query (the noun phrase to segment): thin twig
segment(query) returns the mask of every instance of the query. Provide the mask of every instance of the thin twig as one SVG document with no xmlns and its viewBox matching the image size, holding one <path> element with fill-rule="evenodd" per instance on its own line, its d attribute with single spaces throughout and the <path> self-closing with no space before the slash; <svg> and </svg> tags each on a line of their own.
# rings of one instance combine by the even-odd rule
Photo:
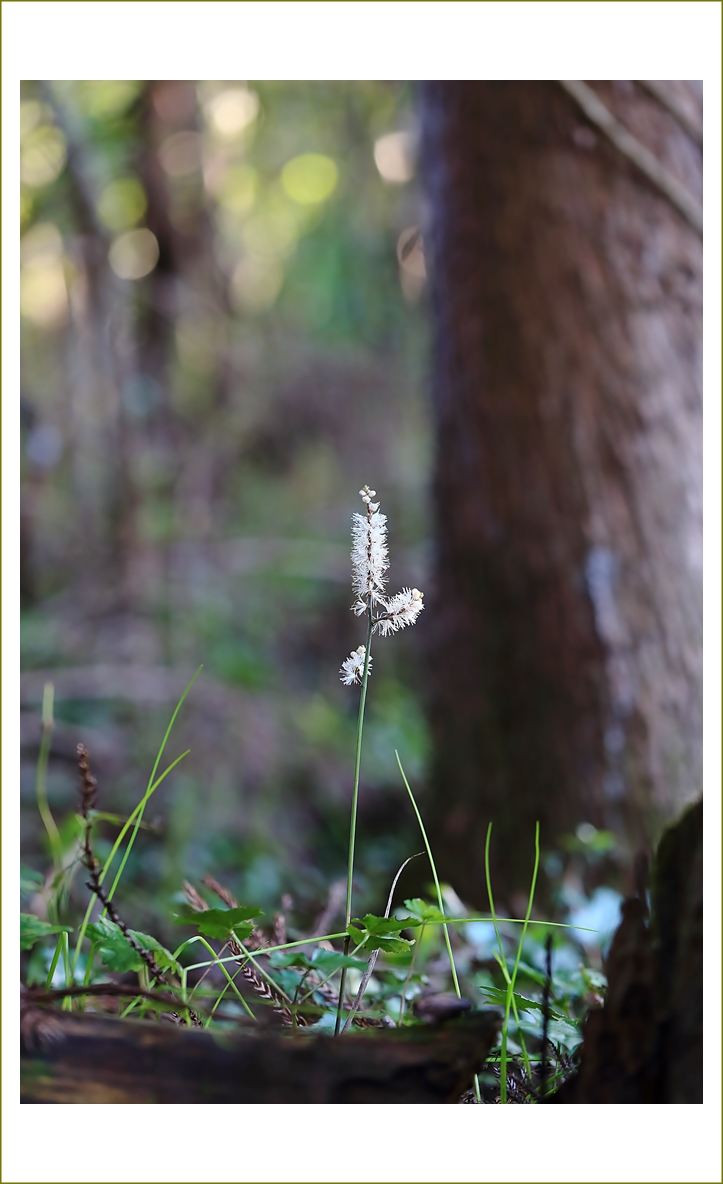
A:
<svg viewBox="0 0 723 1184">
<path fill-rule="evenodd" d="M 650 182 L 662 196 L 666 198 L 702 237 L 703 223 L 703 213 L 701 205 L 687 187 L 668 171 L 660 162 L 657 157 L 635 138 L 609 110 L 585 81 L 565 81 L 559 80 L 559 84 L 575 102 L 587 118 Z"/>
</svg>

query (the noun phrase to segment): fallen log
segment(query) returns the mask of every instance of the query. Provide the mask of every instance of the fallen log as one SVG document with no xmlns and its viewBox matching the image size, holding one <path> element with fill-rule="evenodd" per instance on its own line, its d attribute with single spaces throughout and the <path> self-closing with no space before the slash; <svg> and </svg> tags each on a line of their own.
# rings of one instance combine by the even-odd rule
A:
<svg viewBox="0 0 723 1184">
<path fill-rule="evenodd" d="M 475 1012 L 435 1027 L 421 1026 L 333 1038 L 329 1036 L 212 1033 L 159 1023 L 101 1018 L 95 1015 L 45 1011 L 46 1025 L 21 1051 L 21 1103 L 42 1104 L 133 1104 L 344 1103 L 456 1103 L 488 1055 L 500 1027 L 500 1016 L 494 1011 Z"/>
</svg>

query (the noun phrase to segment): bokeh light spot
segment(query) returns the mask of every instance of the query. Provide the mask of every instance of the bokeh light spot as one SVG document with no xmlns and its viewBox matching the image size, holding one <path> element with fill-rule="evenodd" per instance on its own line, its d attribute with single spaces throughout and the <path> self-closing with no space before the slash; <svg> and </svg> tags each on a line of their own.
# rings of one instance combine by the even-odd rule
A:
<svg viewBox="0 0 723 1184">
<path fill-rule="evenodd" d="M 147 206 L 146 196 L 142 185 L 136 178 L 128 177 L 113 182 L 104 189 L 98 201 L 97 208 L 98 215 L 102 223 L 111 230 L 118 231 L 129 229 L 144 216 Z"/>
<path fill-rule="evenodd" d="M 336 188 L 338 181 L 338 170 L 334 161 L 328 156 L 310 153 L 296 156 L 285 165 L 281 174 L 281 182 L 286 193 L 296 202 L 303 205 L 320 203 L 329 198 Z"/>
<path fill-rule="evenodd" d="M 22 144 L 20 170 L 22 182 L 32 187 L 38 188 L 49 184 L 56 180 L 65 166 L 67 155 L 65 138 L 60 130 L 53 126 L 41 125 L 27 135 Z"/>
<path fill-rule="evenodd" d="M 63 241 L 57 227 L 51 223 L 38 223 L 21 239 L 20 307 L 22 316 L 43 328 L 55 328 L 63 324 L 67 316 L 68 299 L 63 262 Z"/>
<path fill-rule="evenodd" d="M 247 87 L 236 86 L 222 90 L 209 101 L 206 109 L 212 129 L 221 139 L 234 139 L 257 118 L 260 106 L 258 95 Z"/>
<path fill-rule="evenodd" d="M 140 93 L 144 83 L 132 80 L 104 80 L 100 81 L 89 81 L 82 83 L 84 103 L 87 114 L 92 118 L 100 120 L 114 117 L 123 114 Z"/>
<path fill-rule="evenodd" d="M 21 101 L 20 108 L 20 130 L 21 140 L 26 137 L 42 122 L 52 120 L 52 112 L 43 104 L 37 100 Z"/>
<path fill-rule="evenodd" d="M 279 294 L 283 284 L 284 272 L 280 263 L 273 259 L 264 259 L 253 256 L 247 256 L 238 263 L 231 278 L 230 295 L 233 304 L 239 311 L 263 311 L 271 307 Z"/>
<path fill-rule="evenodd" d="M 109 252 L 109 262 L 114 273 L 123 279 L 137 280 L 149 274 L 155 267 L 159 257 L 159 246 L 155 236 L 149 229 L 140 229 L 127 232 L 114 240 Z"/>
<path fill-rule="evenodd" d="M 407 132 L 401 131 L 387 134 L 381 137 L 375 142 L 374 151 L 374 160 L 381 177 L 386 181 L 393 184 L 402 184 L 411 180 L 415 173 L 412 135 Z"/>
</svg>

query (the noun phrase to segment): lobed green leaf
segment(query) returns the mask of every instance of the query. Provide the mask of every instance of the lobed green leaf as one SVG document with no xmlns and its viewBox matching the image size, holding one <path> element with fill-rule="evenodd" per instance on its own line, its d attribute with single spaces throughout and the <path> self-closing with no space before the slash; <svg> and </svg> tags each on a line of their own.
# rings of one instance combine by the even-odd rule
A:
<svg viewBox="0 0 723 1184">
<path fill-rule="evenodd" d="M 229 909 L 215 908 L 176 917 L 173 923 L 195 925 L 203 935 L 225 941 L 231 936 L 235 936 L 238 940 L 243 941 L 250 936 L 254 926 L 250 921 L 263 915 L 263 911 L 254 906 L 239 906 Z"/>
<path fill-rule="evenodd" d="M 88 925 L 87 932 L 94 943 L 103 963 L 109 970 L 119 973 L 141 970 L 144 963 L 139 953 L 132 947 L 119 927 L 113 922 L 105 918 L 100 921 Z M 130 934 L 139 945 L 150 952 L 161 970 L 167 970 L 180 974 L 182 969 L 170 952 L 151 936 L 137 931 L 129 930 Z"/>
</svg>

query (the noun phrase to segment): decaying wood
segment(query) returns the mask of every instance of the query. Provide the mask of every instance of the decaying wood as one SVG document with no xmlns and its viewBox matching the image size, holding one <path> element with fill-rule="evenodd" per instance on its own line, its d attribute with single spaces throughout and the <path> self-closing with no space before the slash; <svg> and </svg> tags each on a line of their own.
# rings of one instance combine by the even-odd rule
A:
<svg viewBox="0 0 723 1184">
<path fill-rule="evenodd" d="M 222 1035 L 146 1022 L 100 1019 L 91 1015 L 54 1012 L 54 1039 L 24 1049 L 21 1061 L 21 1102 L 47 1104 L 424 1103 L 456 1103 L 475 1072 L 481 1069 L 499 1028 L 499 1014 L 485 1010 L 433 1029 L 413 1028 L 337 1038 L 321 1036 Z"/>
<path fill-rule="evenodd" d="M 624 902 L 622 921 L 614 937 L 607 960 L 608 992 L 604 1008 L 591 1012 L 586 1021 L 580 1071 L 549 1100 L 558 1103 L 605 1104 L 699 1104 L 703 1102 L 702 1079 L 703 1062 L 702 1005 L 702 801 L 689 808 L 678 822 L 666 831 L 659 845 L 651 888 L 651 919 L 648 915 L 643 893 Z"/>
</svg>

